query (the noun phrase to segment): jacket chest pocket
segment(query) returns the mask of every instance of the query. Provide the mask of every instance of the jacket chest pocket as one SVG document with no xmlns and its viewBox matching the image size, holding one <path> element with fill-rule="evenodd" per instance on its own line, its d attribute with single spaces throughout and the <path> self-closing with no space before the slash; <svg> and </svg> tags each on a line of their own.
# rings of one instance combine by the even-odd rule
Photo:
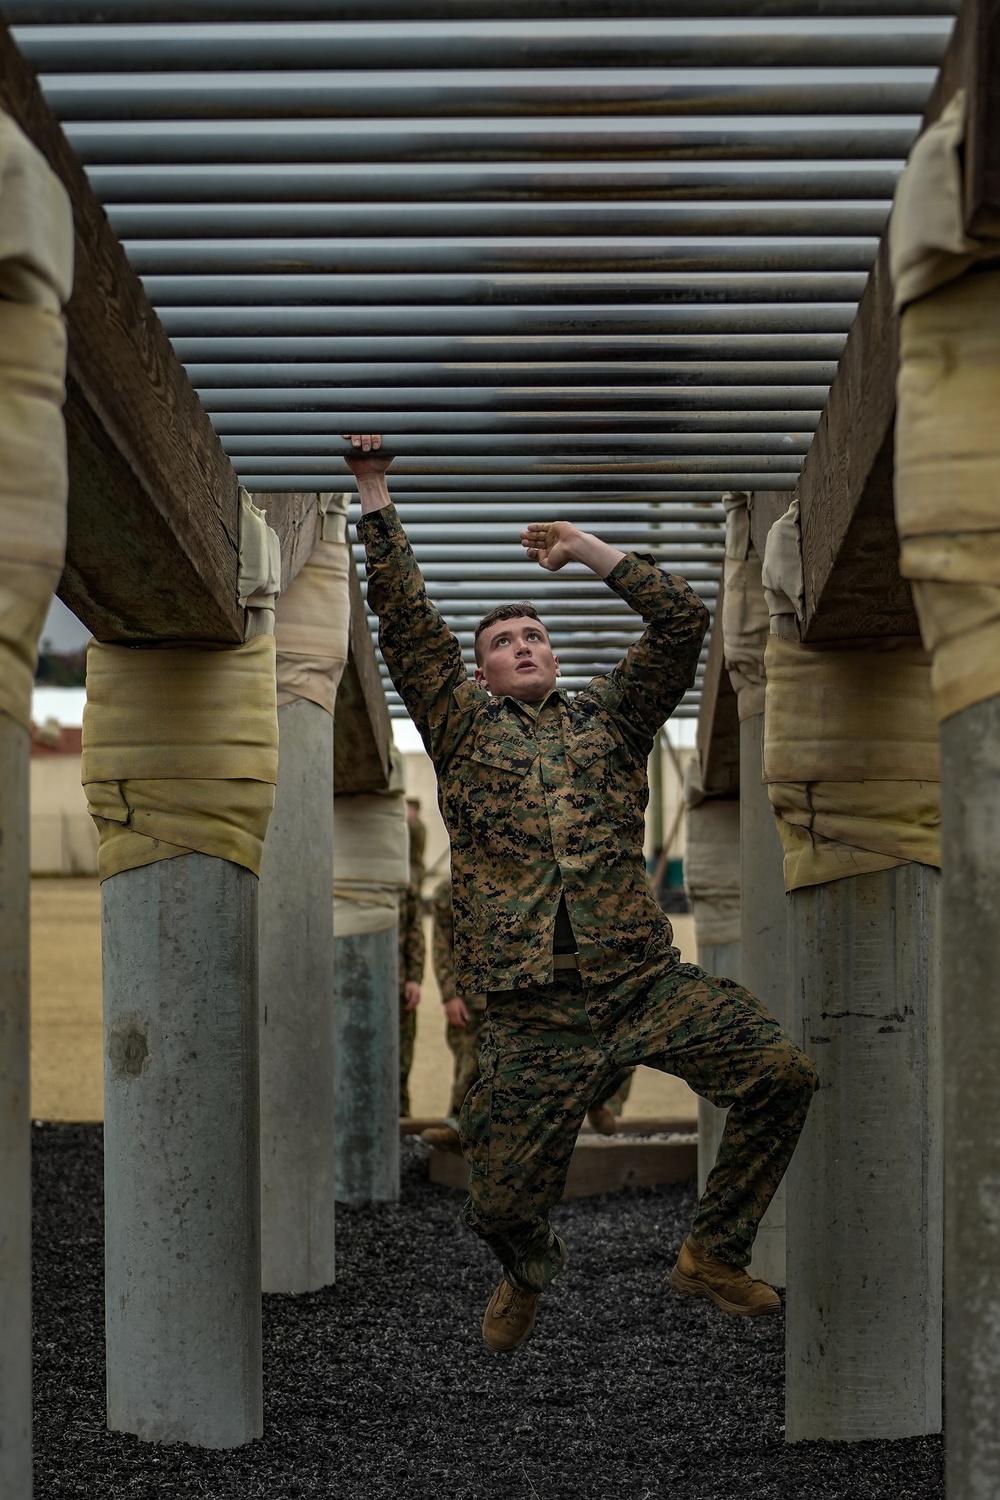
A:
<svg viewBox="0 0 1000 1500">
<path fill-rule="evenodd" d="M 537 758 L 538 753 L 536 745 L 523 739 L 492 737 L 481 740 L 473 747 L 470 757 L 470 771 L 473 778 L 499 779 L 503 781 L 520 780 L 528 773 Z"/>
<path fill-rule="evenodd" d="M 585 729 L 571 739 L 566 749 L 567 758 L 576 770 L 585 774 L 589 779 L 604 781 L 619 769 L 619 745 L 613 735 L 603 727 L 596 726 Z"/>
</svg>

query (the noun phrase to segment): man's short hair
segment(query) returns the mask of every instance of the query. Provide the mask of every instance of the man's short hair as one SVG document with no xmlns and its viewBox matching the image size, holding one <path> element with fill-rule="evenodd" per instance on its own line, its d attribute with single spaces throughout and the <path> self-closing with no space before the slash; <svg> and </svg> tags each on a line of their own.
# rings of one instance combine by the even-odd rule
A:
<svg viewBox="0 0 1000 1500">
<path fill-rule="evenodd" d="M 483 665 L 479 647 L 479 638 L 483 631 L 495 623 L 525 617 L 534 619 L 542 623 L 534 605 L 527 601 L 516 601 L 499 605 L 483 616 L 476 627 L 474 642 L 476 660 L 478 665 Z"/>
</svg>

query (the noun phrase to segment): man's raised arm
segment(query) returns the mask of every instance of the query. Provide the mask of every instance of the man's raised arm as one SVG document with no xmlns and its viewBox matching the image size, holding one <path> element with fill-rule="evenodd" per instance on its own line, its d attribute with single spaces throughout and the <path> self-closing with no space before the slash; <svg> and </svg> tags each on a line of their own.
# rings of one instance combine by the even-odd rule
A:
<svg viewBox="0 0 1000 1500">
<path fill-rule="evenodd" d="M 621 551 L 566 522 L 532 523 L 520 534 L 527 556 L 549 571 L 556 571 L 572 560 L 585 564 L 646 621 L 647 629 L 598 689 L 613 700 L 609 705 L 638 755 L 648 754 L 657 732 L 694 681 L 701 645 L 709 624 L 708 610 L 698 596 L 682 578 L 663 572 L 651 557 Z"/>
<path fill-rule="evenodd" d="M 392 460 L 381 453 L 379 435 L 351 434 L 352 451 L 344 457 L 357 478 L 362 511 L 357 533 L 366 550 L 369 605 L 379 619 L 379 645 L 393 682 L 437 766 L 446 760 L 467 731 L 480 690 L 468 680 L 458 642 L 427 595 L 421 573 L 390 499 L 385 474 Z"/>
</svg>

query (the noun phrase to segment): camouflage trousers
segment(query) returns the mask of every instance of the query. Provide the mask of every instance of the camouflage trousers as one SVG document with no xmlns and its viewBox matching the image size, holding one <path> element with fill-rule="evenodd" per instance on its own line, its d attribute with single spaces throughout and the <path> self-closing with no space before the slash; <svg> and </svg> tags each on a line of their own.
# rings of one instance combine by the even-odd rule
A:
<svg viewBox="0 0 1000 1500">
<path fill-rule="evenodd" d="M 473 1001 L 468 1002 L 469 1021 L 466 1026 L 446 1025 L 446 1040 L 454 1060 L 453 1082 L 449 1107 L 449 1119 L 457 1119 L 467 1094 L 480 1076 L 480 1051 L 486 1027 L 486 1013 L 483 997 L 477 996 L 478 1005 Z"/>
<path fill-rule="evenodd" d="M 692 1234 L 708 1252 L 739 1267 L 748 1264 L 757 1228 L 791 1158 L 817 1082 L 814 1068 L 752 994 L 730 980 L 713 978 L 691 965 L 657 961 L 612 987 L 587 987 L 576 972 L 550 986 L 489 995 L 489 1028 L 482 1054 L 482 1076 L 466 1098 L 459 1120 L 463 1151 L 470 1164 L 470 1191 L 461 1218 L 491 1248 L 514 1283 L 528 1290 L 544 1290 L 563 1266 L 566 1250 L 549 1225 L 548 1212 L 560 1200 L 577 1135 L 587 1110 L 611 1075 L 641 1063 L 681 1077 L 699 1095 L 729 1110 L 721 1143 L 692 1227 Z"/>
<path fill-rule="evenodd" d="M 410 1112 L 409 1087 L 408 1082 L 413 1060 L 417 1021 L 417 1008 L 407 1012 L 404 995 L 401 991 L 399 1003 L 399 1108 L 400 1116 L 408 1116 Z"/>
</svg>

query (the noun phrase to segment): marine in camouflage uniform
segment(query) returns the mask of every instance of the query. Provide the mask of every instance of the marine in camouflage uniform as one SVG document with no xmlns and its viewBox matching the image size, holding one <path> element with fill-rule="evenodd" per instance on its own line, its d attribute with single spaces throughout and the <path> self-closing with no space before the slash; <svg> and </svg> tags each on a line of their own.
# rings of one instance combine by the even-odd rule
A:
<svg viewBox="0 0 1000 1500">
<path fill-rule="evenodd" d="M 471 1178 L 463 1219 L 492 1249 L 506 1270 L 483 1326 L 512 1306 L 522 1321 L 508 1342 L 490 1346 L 512 1348 L 531 1330 L 534 1294 L 546 1288 L 565 1262 L 565 1246 L 549 1225 L 549 1210 L 560 1199 L 577 1132 L 592 1101 L 614 1073 L 642 1063 L 674 1074 L 730 1114 L 687 1244 L 728 1275 L 743 1276 L 757 1228 L 791 1157 L 817 1081 L 813 1066 L 748 990 L 680 962 L 668 920 L 648 890 L 642 853 L 647 789 L 646 767 L 656 733 L 692 682 L 709 614 L 685 581 L 661 571 L 652 557 L 615 554 L 604 580 L 646 622 L 645 632 L 616 668 L 570 698 L 554 686 L 539 702 L 491 692 L 468 676 L 458 643 L 430 598 L 382 480 L 370 481 L 358 530 L 367 553 L 368 602 L 380 619 L 380 644 L 390 675 L 423 739 L 437 772 L 441 808 L 451 841 L 457 987 L 461 993 L 487 992 L 489 1019 L 480 1079 L 464 1102 L 460 1125 Z M 558 926 L 571 933 L 576 953 L 559 953 Z M 524 648 L 540 658 L 550 651 L 547 636 Z M 596 539 L 567 528 L 592 551 Z M 487 652 L 503 644 L 491 631 Z"/>
<path fill-rule="evenodd" d="M 486 1020 L 486 997 L 482 994 L 460 994 L 455 981 L 454 956 L 454 925 L 450 875 L 437 884 L 432 899 L 432 961 L 443 1004 L 460 997 L 464 1002 L 469 1018 L 464 1026 L 446 1022 L 446 1040 L 454 1060 L 453 1079 L 448 1112 L 449 1121 L 456 1122 L 465 1098 L 480 1076 L 479 1060 Z"/>
</svg>

